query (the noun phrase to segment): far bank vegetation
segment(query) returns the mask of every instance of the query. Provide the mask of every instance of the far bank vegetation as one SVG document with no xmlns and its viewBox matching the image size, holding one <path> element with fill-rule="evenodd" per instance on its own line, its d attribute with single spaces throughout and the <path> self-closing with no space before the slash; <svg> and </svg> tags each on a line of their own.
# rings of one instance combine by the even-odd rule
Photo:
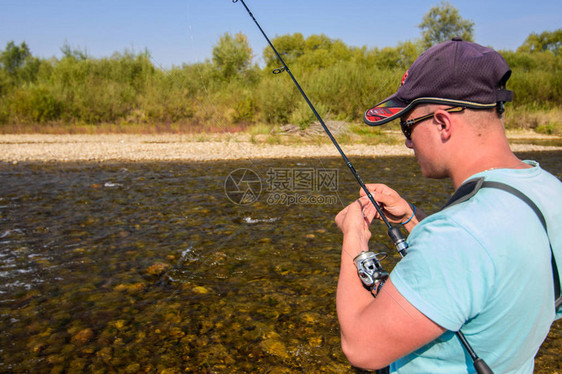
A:
<svg viewBox="0 0 562 374">
<path fill-rule="evenodd" d="M 263 50 L 259 66 L 246 36 L 241 33 L 234 35 L 226 33 L 214 45 L 212 58 L 204 63 L 186 64 L 165 69 L 158 66 L 147 51 L 138 53 L 127 51 L 103 58 L 92 58 L 85 52 L 64 44 L 61 58 L 36 58 L 25 43 L 9 42 L 0 54 L 0 132 L 230 132 L 245 131 L 255 134 L 271 133 L 290 126 L 303 130 L 314 124 L 315 118 L 286 73 L 272 74 L 281 65 L 269 47 Z M 405 71 L 415 59 L 433 40 L 427 31 L 437 27 L 430 22 L 419 26 L 425 32 L 420 40 L 402 42 L 394 47 L 378 48 L 356 47 L 323 35 L 304 36 L 300 33 L 278 36 L 272 41 L 325 121 L 344 122 L 359 132 L 363 111 L 395 91 Z M 531 129 L 541 133 L 562 135 L 562 29 L 530 35 L 516 51 L 500 50 L 513 71 L 507 87 L 515 92 L 514 102 L 507 105 L 506 128 Z M 464 23 L 464 31 L 471 31 L 464 37 L 471 41 L 472 25 Z M 439 9 L 444 10 L 449 3 L 442 3 Z"/>
</svg>

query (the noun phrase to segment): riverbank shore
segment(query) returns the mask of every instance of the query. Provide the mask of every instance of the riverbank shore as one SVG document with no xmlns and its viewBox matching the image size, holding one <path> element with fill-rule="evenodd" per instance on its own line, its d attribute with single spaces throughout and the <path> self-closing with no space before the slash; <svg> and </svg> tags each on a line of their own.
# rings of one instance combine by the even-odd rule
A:
<svg viewBox="0 0 562 374">
<path fill-rule="evenodd" d="M 142 135 L 122 134 L 80 135 L 12 134 L 0 134 L 0 162 L 92 161 L 96 162 L 113 161 L 207 161 L 245 159 L 319 157 L 330 157 L 340 155 L 327 138 L 304 138 L 297 135 L 291 135 L 286 138 L 273 138 L 263 135 L 237 134 L 167 134 Z M 356 157 L 413 156 L 413 151 L 406 148 L 400 139 L 401 134 L 389 134 L 396 137 L 394 144 L 364 144 L 348 139 L 340 145 L 347 155 Z M 508 134 L 514 152 L 537 151 L 562 151 L 562 140 L 558 137 L 552 137 L 528 132 Z M 535 145 L 537 139 L 544 140 L 555 145 Z"/>
</svg>

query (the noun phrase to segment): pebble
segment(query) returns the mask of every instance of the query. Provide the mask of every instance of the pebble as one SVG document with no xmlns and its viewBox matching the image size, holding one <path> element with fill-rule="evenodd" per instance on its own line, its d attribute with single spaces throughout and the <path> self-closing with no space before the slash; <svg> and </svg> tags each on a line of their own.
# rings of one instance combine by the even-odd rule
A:
<svg viewBox="0 0 562 374">
<path fill-rule="evenodd" d="M 94 337 L 94 333 L 92 329 L 91 328 L 87 328 L 80 331 L 73 336 L 72 339 L 73 342 L 79 344 L 84 344 L 90 340 Z"/>
<path fill-rule="evenodd" d="M 157 276 L 161 275 L 167 271 L 170 266 L 169 264 L 159 262 L 150 266 L 146 269 L 146 271 L 149 275 L 153 275 Z"/>
<path fill-rule="evenodd" d="M 340 155 L 331 143 L 319 144 L 289 144 L 267 144 L 267 139 L 255 141 L 246 134 L 182 134 L 116 134 L 82 135 L 71 134 L 63 135 L 37 134 L 0 134 L 0 162 L 43 161 L 169 161 L 177 160 L 198 161 L 231 160 L 238 159 L 298 158 L 309 157 L 332 157 Z M 400 144 L 396 145 L 380 144 L 375 145 L 359 144 L 343 144 L 342 147 L 347 156 L 379 157 L 384 156 L 413 156 L 413 151 Z M 562 150 L 562 147 L 516 144 L 512 147 L 514 151 L 535 151 Z M 529 137 L 539 137 L 530 133 Z M 91 188 L 99 188 L 97 184 Z M 199 138 L 205 137 L 204 142 Z"/>
</svg>

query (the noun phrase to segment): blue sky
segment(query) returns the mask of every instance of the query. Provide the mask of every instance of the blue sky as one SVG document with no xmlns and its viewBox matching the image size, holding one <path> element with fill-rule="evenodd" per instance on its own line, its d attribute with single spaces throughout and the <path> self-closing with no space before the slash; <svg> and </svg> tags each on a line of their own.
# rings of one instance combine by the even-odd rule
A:
<svg viewBox="0 0 562 374">
<path fill-rule="evenodd" d="M 72 47 L 84 50 L 92 57 L 107 57 L 116 52 L 150 50 L 154 62 L 166 68 L 175 65 L 204 61 L 211 58 L 212 47 L 225 32 L 246 34 L 255 54 L 259 58 L 266 46 L 266 42 L 240 2 L 234 3 L 230 0 L 95 0 L 0 0 L 0 50 L 4 49 L 7 42 L 12 40 L 18 44 L 25 40 L 35 57 L 61 57 L 60 48 L 66 43 Z M 396 46 L 398 42 L 420 38 L 419 23 L 432 6 L 439 4 L 440 0 L 392 0 L 388 1 L 366 0 L 335 1 L 331 0 L 244 0 L 269 37 L 297 32 L 307 35 L 323 33 L 332 38 L 343 40 L 347 45 L 374 47 Z M 559 0 L 524 1 L 518 0 L 450 0 L 451 4 L 458 9 L 462 17 L 475 23 L 475 41 L 493 48 L 515 50 L 531 32 L 552 31 L 562 27 L 562 13 Z"/>
</svg>

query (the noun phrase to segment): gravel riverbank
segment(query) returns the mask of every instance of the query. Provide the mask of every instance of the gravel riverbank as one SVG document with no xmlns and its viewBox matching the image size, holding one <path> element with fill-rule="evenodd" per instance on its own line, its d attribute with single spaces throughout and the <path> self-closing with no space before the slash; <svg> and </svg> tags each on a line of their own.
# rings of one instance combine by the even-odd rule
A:
<svg viewBox="0 0 562 374">
<path fill-rule="evenodd" d="M 65 135 L 19 134 L 17 135 L 0 135 L 0 162 L 51 161 L 198 161 L 269 158 L 322 157 L 338 156 L 339 154 L 331 143 L 316 144 L 312 142 L 289 141 L 284 144 L 269 144 L 266 137 L 252 137 L 246 134 L 206 135 L 181 135 L 169 134 L 147 135 L 118 134 L 100 135 Z M 413 155 L 412 151 L 406 148 L 403 144 L 395 145 L 381 144 L 377 145 L 355 144 L 341 144 L 345 153 L 349 156 L 367 156 L 371 157 Z M 562 146 L 542 146 L 527 144 L 513 144 L 512 148 L 515 152 L 562 150 Z"/>
</svg>

